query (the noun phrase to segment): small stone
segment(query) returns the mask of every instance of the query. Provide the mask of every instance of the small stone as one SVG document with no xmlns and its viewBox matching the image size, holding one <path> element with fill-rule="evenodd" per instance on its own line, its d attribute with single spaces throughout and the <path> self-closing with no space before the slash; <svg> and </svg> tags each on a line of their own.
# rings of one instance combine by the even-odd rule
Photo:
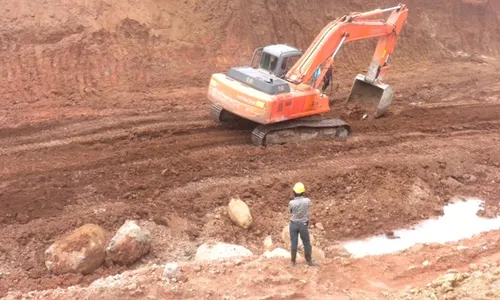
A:
<svg viewBox="0 0 500 300">
<path fill-rule="evenodd" d="M 427 266 L 431 263 L 430 262 L 426 260 L 427 261 L 425 261 L 421 264 L 424 264 L 422 265 L 426 267 Z"/>
<path fill-rule="evenodd" d="M 347 266 L 352 264 L 352 261 L 350 259 L 342 258 L 341 257 L 341 262 L 342 266 Z"/>
<path fill-rule="evenodd" d="M 135 283 L 133 283 L 131 284 L 126 287 L 128 289 L 126 290 L 132 291 L 137 289 L 137 284 Z"/>
<path fill-rule="evenodd" d="M 471 182 L 475 182 L 477 181 L 477 177 L 473 175 L 467 174 L 463 176 L 466 180 L 467 181 L 473 183 Z"/>
<path fill-rule="evenodd" d="M 468 249 L 468 247 L 462 245 L 458 245 L 460 246 L 457 246 L 457 250 L 460 251 L 462 251 Z"/>
<path fill-rule="evenodd" d="M 315 224 L 316 225 L 314 226 L 320 230 L 324 231 L 324 227 L 322 223 L 320 222 L 319 222 Z"/>
<path fill-rule="evenodd" d="M 418 267 L 414 266 L 410 266 L 408 269 L 408 270 L 412 271 L 410 270 L 414 270 Z"/>
<path fill-rule="evenodd" d="M 264 240 L 264 246 L 266 250 L 269 250 L 273 245 L 272 237 L 271 236 L 267 236 Z"/>
<path fill-rule="evenodd" d="M 441 288 L 444 293 L 450 292 L 449 291 L 453 290 L 453 287 L 451 282 L 444 282 L 441 287 Z"/>
<path fill-rule="evenodd" d="M 352 255 L 348 252 L 346 248 L 340 244 L 334 244 L 336 245 L 332 245 L 326 248 L 325 251 L 331 257 L 351 257 Z"/>
<path fill-rule="evenodd" d="M 300 280 L 301 283 L 305 285 L 307 282 L 306 280 Z"/>
<path fill-rule="evenodd" d="M 462 183 L 461 183 L 455 179 L 451 177 L 448 177 L 448 178 L 441 180 L 441 183 L 448 186 L 453 187 L 458 187 L 462 185 Z"/>
<path fill-rule="evenodd" d="M 198 271 L 199 273 L 202 269 L 201 265 L 195 265 L 194 270 L 194 271 L 198 273 Z"/>
<path fill-rule="evenodd" d="M 163 273 L 163 277 L 165 278 L 172 279 L 176 277 L 177 277 L 179 270 L 179 265 L 176 263 L 169 263 L 167 264 L 166 265 Z"/>
<path fill-rule="evenodd" d="M 448 270 L 447 271 L 448 274 L 454 273 L 455 274 L 459 272 L 455 269 L 450 269 Z"/>
<path fill-rule="evenodd" d="M 188 281 L 188 280 L 187 276 L 183 274 L 179 274 L 176 278 L 179 282 L 183 282 L 183 283 Z"/>
<path fill-rule="evenodd" d="M 473 271 L 477 271 L 479 268 L 477 264 L 470 264 L 469 266 L 469 270 Z"/>
<path fill-rule="evenodd" d="M 313 260 L 314 260 L 318 262 L 323 261 L 325 258 L 326 257 L 324 251 L 321 249 L 317 247 L 313 246 L 312 249 L 312 256 Z"/>
</svg>

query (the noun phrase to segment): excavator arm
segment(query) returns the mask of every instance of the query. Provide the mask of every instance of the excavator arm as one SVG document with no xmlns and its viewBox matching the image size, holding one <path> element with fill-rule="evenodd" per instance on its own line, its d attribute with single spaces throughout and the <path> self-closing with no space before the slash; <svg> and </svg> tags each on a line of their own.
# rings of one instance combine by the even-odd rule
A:
<svg viewBox="0 0 500 300">
<path fill-rule="evenodd" d="M 365 78 L 367 82 L 373 83 L 376 81 L 381 82 L 385 73 L 388 68 L 387 63 L 395 48 L 398 36 L 407 18 L 408 12 L 406 5 L 400 4 L 399 6 L 387 9 L 379 9 L 364 13 L 355 13 L 339 18 L 325 26 L 310 46 L 302 56 L 286 75 L 285 79 L 290 82 L 299 85 L 308 82 L 311 78 L 316 70 L 321 66 L 321 72 L 316 81 L 315 87 L 318 88 L 324 77 L 328 69 L 334 62 L 335 57 L 343 44 L 348 42 L 376 37 L 380 37 L 379 41 L 367 74 Z M 381 21 L 373 20 L 374 17 L 381 17 L 384 12 L 392 12 L 386 21 Z"/>
</svg>

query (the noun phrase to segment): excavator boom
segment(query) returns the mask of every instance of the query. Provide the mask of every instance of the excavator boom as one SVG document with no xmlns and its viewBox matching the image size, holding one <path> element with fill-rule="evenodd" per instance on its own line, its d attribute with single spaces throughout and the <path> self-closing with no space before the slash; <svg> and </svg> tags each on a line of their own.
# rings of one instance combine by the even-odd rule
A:
<svg viewBox="0 0 500 300">
<path fill-rule="evenodd" d="M 370 68 L 377 68 L 385 64 L 394 51 L 398 36 L 407 18 L 408 11 L 405 5 L 401 5 L 393 8 L 382 10 L 376 10 L 362 14 L 356 13 L 338 19 L 325 26 L 310 46 L 302 56 L 286 75 L 285 79 L 291 83 L 298 84 L 308 82 L 319 67 L 325 70 L 333 64 L 335 56 L 342 45 L 348 42 L 377 37 L 380 37 Z M 367 18 L 382 15 L 382 12 L 392 11 L 387 21 L 379 21 L 367 20 Z M 321 75 L 318 80 L 321 81 L 322 77 Z"/>
</svg>

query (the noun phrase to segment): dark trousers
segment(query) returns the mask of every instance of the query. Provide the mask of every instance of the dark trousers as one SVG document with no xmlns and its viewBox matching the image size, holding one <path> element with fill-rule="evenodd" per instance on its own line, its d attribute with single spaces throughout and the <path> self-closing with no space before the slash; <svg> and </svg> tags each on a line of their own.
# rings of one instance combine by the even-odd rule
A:
<svg viewBox="0 0 500 300">
<path fill-rule="evenodd" d="M 304 254 L 307 262 L 311 262 L 313 260 L 311 259 L 312 247 L 310 241 L 310 237 L 308 229 L 308 222 L 299 222 L 291 221 L 289 227 L 290 236 L 291 242 L 291 258 L 292 262 L 295 262 L 297 253 L 298 244 L 298 240 L 299 234 L 304 246 Z"/>
<path fill-rule="evenodd" d="M 330 79 L 327 75 L 325 78 L 324 76 L 324 80 L 322 90 L 323 94 L 325 92 L 330 83 Z"/>
</svg>

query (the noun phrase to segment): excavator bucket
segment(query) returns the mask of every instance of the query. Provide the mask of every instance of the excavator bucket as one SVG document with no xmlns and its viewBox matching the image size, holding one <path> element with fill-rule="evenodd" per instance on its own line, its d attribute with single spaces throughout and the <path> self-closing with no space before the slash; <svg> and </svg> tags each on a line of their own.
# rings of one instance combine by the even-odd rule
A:
<svg viewBox="0 0 500 300">
<path fill-rule="evenodd" d="M 358 74 L 355 79 L 349 95 L 346 101 L 346 107 L 351 112 L 360 113 L 363 119 L 373 119 L 382 116 L 390 107 L 392 103 L 393 93 L 391 86 L 379 83 L 371 83 L 366 80 L 364 75 Z"/>
</svg>

